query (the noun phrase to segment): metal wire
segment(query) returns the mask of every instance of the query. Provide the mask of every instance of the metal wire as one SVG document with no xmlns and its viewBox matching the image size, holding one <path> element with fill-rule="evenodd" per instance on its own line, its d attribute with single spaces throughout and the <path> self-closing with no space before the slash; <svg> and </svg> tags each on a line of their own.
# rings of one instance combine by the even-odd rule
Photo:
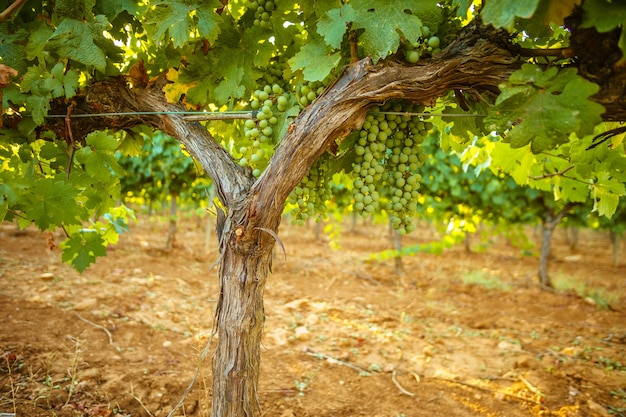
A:
<svg viewBox="0 0 626 417">
<path fill-rule="evenodd" d="M 259 111 L 238 111 L 216 112 L 188 111 L 156 111 L 134 112 L 116 112 L 104 113 L 82 114 L 72 114 L 68 116 L 71 118 L 106 117 L 121 116 L 146 115 L 181 115 L 185 121 L 220 120 L 249 119 L 254 119 Z M 412 112 L 375 111 L 370 114 L 383 114 L 405 116 L 438 117 L 487 117 L 483 114 L 470 114 L 464 113 L 456 114 L 452 113 L 448 114 L 442 113 Z M 52 114 L 54 115 L 47 115 L 48 118 L 66 118 L 67 115 Z"/>
<path fill-rule="evenodd" d="M 70 114 L 71 118 L 104 117 L 142 115 L 182 115 L 185 119 L 189 118 L 191 120 L 209 120 L 232 119 L 242 118 L 240 119 L 253 118 L 257 115 L 257 111 L 240 111 L 218 112 L 186 111 L 147 111 L 143 112 L 120 112 L 100 113 L 78 114 Z M 50 118 L 64 118 L 68 116 L 55 114 L 46 116 Z"/>
</svg>

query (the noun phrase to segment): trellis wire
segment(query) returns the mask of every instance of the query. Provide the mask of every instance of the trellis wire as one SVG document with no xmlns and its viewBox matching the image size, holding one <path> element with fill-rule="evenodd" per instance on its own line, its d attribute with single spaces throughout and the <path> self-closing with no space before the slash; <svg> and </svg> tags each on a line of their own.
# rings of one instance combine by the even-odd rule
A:
<svg viewBox="0 0 626 417">
<path fill-rule="evenodd" d="M 107 117 L 120 116 L 147 115 L 181 115 L 184 120 L 188 122 L 199 121 L 222 120 L 254 119 L 259 111 L 237 111 L 215 112 L 179 111 L 146 111 L 144 112 L 119 112 L 101 113 L 79 114 L 70 114 L 69 118 Z M 468 114 L 464 113 L 458 114 L 431 113 L 423 112 L 404 112 L 382 111 L 376 111 L 371 114 L 384 114 L 404 116 L 437 117 L 484 117 L 487 115 L 479 114 Z M 68 115 L 48 115 L 49 118 L 66 118 Z"/>
</svg>

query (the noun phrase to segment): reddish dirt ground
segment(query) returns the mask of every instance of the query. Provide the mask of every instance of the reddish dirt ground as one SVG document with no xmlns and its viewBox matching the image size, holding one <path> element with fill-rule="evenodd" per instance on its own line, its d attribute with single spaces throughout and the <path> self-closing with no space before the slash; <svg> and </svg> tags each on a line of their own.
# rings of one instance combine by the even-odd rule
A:
<svg viewBox="0 0 626 417">
<path fill-rule="evenodd" d="M 287 251 L 287 261 L 277 252 L 265 293 L 266 319 L 259 393 L 265 416 L 287 417 L 536 416 L 626 416 L 626 259 L 614 267 L 609 239 L 601 233 L 581 231 L 576 251 L 570 248 L 562 231 L 556 236 L 550 270 L 560 292 L 540 291 L 536 284 L 537 257 L 525 255 L 502 238 L 493 238 L 483 253 L 467 253 L 463 247 L 448 249 L 442 256 L 423 254 L 404 259 L 405 274 L 394 275 L 393 261 L 369 262 L 368 255 L 388 248 L 387 226 L 364 225 L 351 232 L 346 224 L 339 238 L 329 243 L 327 235 L 317 242 L 314 228 L 282 225 L 280 234 Z M 61 263 L 58 248 L 50 252 L 45 234 L 30 229 L 20 233 L 12 224 L 0 228 L 0 411 L 22 417 L 59 416 L 166 416 L 178 402 L 200 364 L 200 377 L 176 416 L 206 416 L 210 395 L 210 357 L 202 363 L 199 354 L 209 339 L 217 290 L 216 269 L 208 270 L 218 253 L 204 251 L 204 227 L 186 219 L 179 228 L 178 245 L 172 251 L 161 250 L 167 227 L 162 220 L 141 218 L 138 225 L 83 275 Z M 419 230 L 403 241 L 407 245 L 434 240 L 432 230 Z M 341 250 L 331 249 L 331 243 L 340 243 Z M 599 308 L 608 301 L 612 309 Z"/>
</svg>

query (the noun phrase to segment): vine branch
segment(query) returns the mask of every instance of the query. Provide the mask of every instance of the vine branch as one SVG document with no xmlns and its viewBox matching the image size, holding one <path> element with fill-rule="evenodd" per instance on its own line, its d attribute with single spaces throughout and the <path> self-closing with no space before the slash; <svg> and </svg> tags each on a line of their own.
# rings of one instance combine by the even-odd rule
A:
<svg viewBox="0 0 626 417">
<path fill-rule="evenodd" d="M 26 1 L 27 0 L 16 0 L 11 4 L 2 12 L 0 14 L 0 23 L 2 23 L 11 17 L 11 15 L 19 9 Z"/>
<path fill-rule="evenodd" d="M 539 176 L 532 176 L 528 178 L 530 178 L 534 180 L 538 180 L 545 179 L 558 176 L 562 176 L 569 171 L 575 167 L 575 165 L 572 165 L 567 168 L 566 168 L 561 171 L 556 172 Z"/>
</svg>

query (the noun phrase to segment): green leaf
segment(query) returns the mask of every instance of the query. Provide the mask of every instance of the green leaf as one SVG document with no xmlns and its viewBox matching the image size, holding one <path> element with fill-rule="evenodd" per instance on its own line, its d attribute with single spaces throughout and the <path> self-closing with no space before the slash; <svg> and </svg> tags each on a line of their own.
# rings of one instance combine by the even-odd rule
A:
<svg viewBox="0 0 626 417">
<path fill-rule="evenodd" d="M 215 11 L 216 8 L 223 6 L 220 1 L 214 0 L 197 5 L 191 4 L 187 2 L 174 0 L 156 2 L 147 12 L 145 26 L 155 41 L 162 41 L 166 32 L 171 39 L 174 47 L 178 48 L 182 47 L 190 41 L 193 30 L 197 27 L 200 36 L 212 42 L 215 40 L 220 32 L 220 26 L 222 19 Z"/>
<path fill-rule="evenodd" d="M 317 32 L 324 37 L 324 39 L 329 46 L 336 49 L 340 49 L 343 37 L 347 30 L 347 24 L 353 21 L 356 16 L 354 9 L 350 4 L 345 4 L 341 6 L 343 7 L 330 10 L 323 16 L 317 26 Z"/>
<path fill-rule="evenodd" d="M 36 29 L 33 28 L 28 38 L 28 41 L 24 49 L 26 53 L 26 57 L 31 60 L 38 58 L 41 63 L 45 62 L 45 55 L 44 51 L 47 42 L 53 34 L 53 29 L 48 26 L 45 22 L 42 21 L 37 23 Z"/>
<path fill-rule="evenodd" d="M 529 183 L 529 175 L 532 175 L 532 169 L 538 165 L 536 157 L 528 148 L 524 147 L 513 149 L 509 143 L 498 142 L 493 144 L 493 149 L 491 153 L 492 162 L 493 166 L 500 168 L 514 179 L 517 184 L 526 185 Z"/>
<path fill-rule="evenodd" d="M 553 178 L 554 187 L 553 192 L 555 201 L 562 199 L 566 201 L 585 203 L 589 197 L 589 187 L 582 182 L 572 178 L 557 176 Z"/>
<path fill-rule="evenodd" d="M 218 103 L 226 103 L 231 98 L 242 98 L 245 92 L 245 86 L 241 84 L 244 76 L 244 68 L 234 62 L 230 62 L 223 68 L 228 74 L 213 91 L 215 98 Z"/>
<path fill-rule="evenodd" d="M 559 71 L 553 67 L 544 72 L 537 65 L 523 64 L 522 69 L 512 74 L 508 82 L 500 86 L 502 92 L 496 101 L 496 105 L 490 111 L 485 123 L 489 128 L 502 132 L 510 128 L 507 138 L 513 148 L 522 147 L 530 143 L 532 152 L 538 153 L 568 142 L 570 136 L 574 131 L 579 137 L 593 132 L 593 128 L 601 122 L 601 115 L 604 111 L 603 106 L 588 99 L 599 90 L 598 86 L 577 75 L 575 69 L 567 69 Z"/>
<path fill-rule="evenodd" d="M 624 183 L 615 178 L 608 172 L 602 172 L 598 174 L 597 181 L 593 188 L 594 204 L 594 210 L 597 210 L 601 216 L 611 217 L 616 211 L 620 196 L 626 195 L 626 188 Z"/>
<path fill-rule="evenodd" d="M 220 46 L 211 52 L 211 63 L 204 62 L 204 67 L 208 67 L 212 78 L 217 81 L 218 87 L 215 92 L 215 99 L 218 104 L 224 104 L 231 98 L 241 98 L 246 90 L 253 90 L 256 86 L 256 81 L 262 74 L 258 67 L 264 67 L 268 64 L 275 47 L 269 42 L 258 43 L 263 29 L 253 27 L 241 33 L 232 29 L 224 29 L 220 37 Z M 205 90 L 210 84 L 210 79 L 189 89 L 188 94 L 192 95 L 197 90 Z M 179 81 L 188 82 L 189 78 L 187 73 L 185 76 L 179 76 Z"/>
<path fill-rule="evenodd" d="M 50 99 L 49 95 L 45 96 L 34 95 L 26 98 L 26 107 L 31 110 L 31 115 L 34 122 L 38 125 L 43 124 L 46 117 L 50 108 Z"/>
<path fill-rule="evenodd" d="M 330 48 L 320 42 L 312 42 L 303 45 L 299 52 L 292 58 L 288 62 L 293 70 L 303 69 L 303 75 L 305 80 L 310 81 L 322 81 L 337 65 L 341 59 L 341 54 L 338 52 L 332 54 Z"/>
<path fill-rule="evenodd" d="M 151 30 L 155 41 L 159 41 L 163 38 L 165 33 L 167 32 L 175 47 L 182 47 L 187 41 L 191 32 L 190 9 L 186 4 L 176 1 L 169 1 L 167 2 L 161 2 L 156 4 L 151 8 L 146 17 L 146 29 Z"/>
<path fill-rule="evenodd" d="M 456 11 L 457 16 L 463 18 L 464 20 L 467 16 L 468 11 L 473 2 L 471 1 L 473 0 L 452 0 L 452 5 L 457 8 L 457 13 Z"/>
<path fill-rule="evenodd" d="M 0 26 L 0 57 L 2 57 L 2 64 L 6 65 L 13 68 L 18 71 L 21 76 L 27 71 L 27 63 L 24 57 L 24 41 L 30 37 L 30 34 L 24 30 L 20 30 L 16 33 L 12 33 L 7 27 Z"/>
<path fill-rule="evenodd" d="M 60 225 L 65 225 L 80 224 L 81 220 L 86 217 L 86 212 L 77 204 L 76 199 L 78 195 L 78 191 L 68 182 L 54 178 L 42 178 L 35 180 L 31 195 L 31 206 L 24 214 L 28 220 L 33 222 L 42 230 L 51 230 Z"/>
<path fill-rule="evenodd" d="M 46 49 L 56 52 L 59 56 L 70 58 L 87 66 L 91 66 L 102 72 L 106 70 L 106 55 L 95 43 L 94 32 L 97 37 L 102 37 L 102 25 L 106 26 L 106 22 L 100 21 L 88 23 L 88 22 L 71 19 L 63 19 L 47 43 Z M 102 14 L 101 19 L 106 19 Z"/>
<path fill-rule="evenodd" d="M 527 19 L 532 17 L 540 0 L 491 0 L 485 2 L 481 15 L 482 19 L 485 24 L 491 24 L 496 27 L 509 29 L 513 31 L 516 18 L 519 17 Z"/>
<path fill-rule="evenodd" d="M 72 265 L 78 272 L 83 272 L 90 264 L 94 263 L 97 257 L 106 256 L 106 243 L 97 232 L 89 230 L 85 230 L 73 236 L 62 243 L 62 260 L 67 263 Z"/>
<path fill-rule="evenodd" d="M 601 33 L 610 31 L 620 26 L 623 28 L 626 21 L 626 3 L 620 1 L 594 0 L 586 0 L 583 4 L 583 8 L 584 12 L 582 26 L 585 28 L 594 27 Z"/>
<path fill-rule="evenodd" d="M 144 142 L 143 137 L 138 134 L 132 134 L 125 131 L 122 135 L 121 140 L 119 144 L 117 149 L 119 153 L 125 156 L 135 156 L 140 155 Z"/>
<path fill-rule="evenodd" d="M 113 183 L 116 175 L 121 176 L 124 172 L 123 168 L 119 165 L 117 158 L 114 152 L 117 147 L 117 142 L 115 138 L 105 132 L 99 131 L 89 134 L 86 138 L 87 146 L 80 149 L 75 153 L 76 160 L 84 165 L 85 172 L 91 177 L 100 182 L 107 184 Z"/>
<path fill-rule="evenodd" d="M 56 0 L 54 4 L 55 6 L 55 13 L 63 18 L 84 19 L 88 20 L 93 17 L 92 10 L 96 2 L 95 0 Z"/>
<path fill-rule="evenodd" d="M 204 1 L 196 7 L 197 26 L 200 36 L 212 43 L 217 39 L 221 31 L 220 26 L 223 21 L 222 17 L 215 12 L 215 8 L 222 7 L 221 1 Z"/>
<path fill-rule="evenodd" d="M 584 12 L 582 26 L 584 28 L 595 27 L 600 33 L 608 32 L 621 26 L 621 32 L 618 44 L 624 56 L 626 56 L 626 3 L 619 1 L 595 0 L 586 0 L 583 4 L 583 8 Z"/>
<path fill-rule="evenodd" d="M 405 11 L 418 11 L 422 9 L 430 9 L 436 6 L 436 2 L 428 0 L 413 1 L 409 0 L 397 0 L 393 1 L 381 0 L 362 0 L 355 11 L 356 15 L 353 22 L 352 29 L 365 29 L 359 39 L 363 44 L 366 54 L 371 55 L 375 63 L 380 59 L 396 52 L 400 43 L 400 35 L 411 41 L 416 41 L 421 35 L 422 22 L 416 14 L 409 13 Z"/>
<path fill-rule="evenodd" d="M 58 63 L 52 68 L 50 77 L 44 80 L 44 87 L 51 91 L 53 97 L 58 97 L 65 96 L 66 98 L 70 98 L 74 96 L 78 87 L 78 83 L 80 75 L 77 71 L 71 70 L 65 73 L 65 65 Z"/>
</svg>

